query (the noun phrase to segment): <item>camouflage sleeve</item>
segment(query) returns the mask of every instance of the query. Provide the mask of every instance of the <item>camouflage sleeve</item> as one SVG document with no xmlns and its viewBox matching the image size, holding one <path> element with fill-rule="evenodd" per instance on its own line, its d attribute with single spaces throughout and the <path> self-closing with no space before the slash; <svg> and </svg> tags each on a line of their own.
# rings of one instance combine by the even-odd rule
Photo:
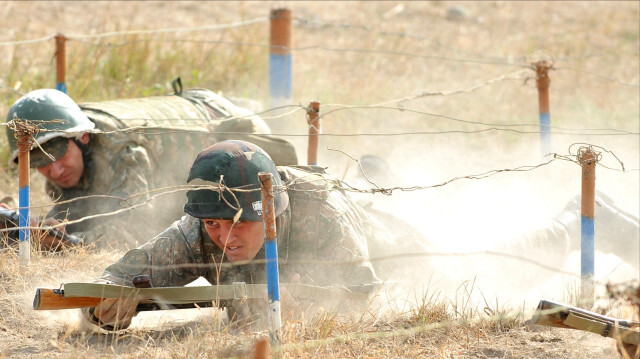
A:
<svg viewBox="0 0 640 359">
<path fill-rule="evenodd" d="M 309 226 L 313 221 L 299 221 L 299 217 L 292 225 L 295 229 L 291 233 L 299 238 L 291 238 L 295 243 L 308 236 L 300 235 L 303 231 L 298 226 L 309 228 L 316 227 L 315 240 L 308 241 L 305 246 L 296 245 L 297 256 L 302 261 L 296 267 L 302 281 L 317 285 L 346 285 L 350 286 L 369 285 L 378 281 L 373 268 L 369 261 L 366 237 L 362 224 L 361 212 L 351 200 L 341 191 L 331 191 L 322 205 L 316 207 L 313 214 L 317 219 L 317 223 Z M 309 263 L 304 263 L 305 258 Z"/>
<path fill-rule="evenodd" d="M 150 275 L 152 287 L 182 286 L 193 281 L 206 272 L 206 268 L 201 265 L 202 257 L 200 226 L 200 221 L 196 218 L 186 215 L 181 220 L 177 221 L 170 227 L 150 241 L 138 248 L 130 250 L 119 260 L 106 268 L 101 278 L 97 279 L 95 283 L 106 283 L 133 286 L 132 281 L 133 277 L 143 274 Z M 93 313 L 93 308 L 82 308 L 81 314 L 85 321 L 96 326 L 100 324 Z M 100 327 L 106 330 L 115 330 L 110 326 L 101 325 Z"/>
<path fill-rule="evenodd" d="M 86 193 L 70 194 L 66 197 L 90 196 L 86 199 L 67 204 L 71 220 L 83 216 L 102 215 L 97 218 L 84 221 L 68 229 L 71 233 L 83 237 L 87 245 L 95 245 L 100 248 L 133 248 L 159 233 L 169 222 L 160 227 L 152 221 L 159 216 L 153 216 L 154 209 L 152 204 L 147 202 L 152 184 L 153 173 L 148 154 L 145 148 L 133 142 L 117 143 L 117 137 L 108 141 L 104 138 L 97 137 L 95 149 L 89 169 L 92 177 Z M 123 211 L 116 214 L 108 214 L 116 211 Z M 101 197 L 89 197 L 97 194 Z"/>
<path fill-rule="evenodd" d="M 156 237 L 138 248 L 128 251 L 120 260 L 106 268 L 100 280 L 111 283 L 131 286 L 133 277 L 143 274 L 150 276 L 152 287 L 183 286 L 206 274 L 207 268 L 203 265 L 200 225 L 200 219 L 185 215 Z"/>
</svg>

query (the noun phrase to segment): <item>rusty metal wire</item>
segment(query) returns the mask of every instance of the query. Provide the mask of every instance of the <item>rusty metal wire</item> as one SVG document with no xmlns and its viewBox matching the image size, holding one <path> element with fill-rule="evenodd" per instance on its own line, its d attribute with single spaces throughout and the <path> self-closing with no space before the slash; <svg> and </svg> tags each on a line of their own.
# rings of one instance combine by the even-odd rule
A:
<svg viewBox="0 0 640 359">
<path fill-rule="evenodd" d="M 274 192 L 292 190 L 310 192 L 327 192 L 339 187 L 348 192 L 373 194 L 379 193 L 389 196 L 395 191 L 409 192 L 436 188 L 445 186 L 453 182 L 465 179 L 472 180 L 484 179 L 504 172 L 523 172 L 532 171 L 560 160 L 568 161 L 580 165 L 578 153 L 573 153 L 572 148 L 579 145 L 600 149 L 604 152 L 611 154 L 620 163 L 622 170 L 601 165 L 600 160 L 597 164 L 611 170 L 627 172 L 634 171 L 640 171 L 640 169 L 624 169 L 623 164 L 613 152 L 596 145 L 576 143 L 570 146 L 568 155 L 553 153 L 549 154 L 552 158 L 547 161 L 532 165 L 524 165 L 512 168 L 494 169 L 480 173 L 454 177 L 440 183 L 420 186 L 406 186 L 380 187 L 368 178 L 366 180 L 376 188 L 363 189 L 355 187 L 345 181 L 332 178 L 326 180 L 332 184 L 328 189 L 303 190 L 290 188 L 285 185 L 274 187 Z M 91 219 L 116 215 L 147 204 L 159 196 L 180 192 L 203 189 L 209 189 L 221 193 L 230 193 L 235 200 L 236 206 L 229 205 L 235 208 L 239 208 L 239 203 L 234 192 L 251 192 L 260 191 L 260 189 L 252 189 L 230 188 L 225 185 L 223 181 L 216 185 L 183 185 L 161 188 L 135 194 L 128 197 L 122 197 L 103 195 L 84 196 L 65 201 L 57 202 L 57 204 L 66 204 L 91 198 L 102 198 L 117 199 L 122 208 L 112 212 L 94 215 L 63 223 L 57 226 L 82 222 Z M 354 161 L 358 162 L 356 159 L 342 151 L 335 150 L 343 153 Z M 30 208 L 41 208 L 50 206 L 33 206 Z"/>
<path fill-rule="evenodd" d="M 14 131 L 14 137 L 19 144 L 22 139 L 27 138 L 28 144 L 27 148 L 30 149 L 33 143 L 37 143 L 35 139 L 38 134 L 39 130 L 38 126 L 34 125 L 31 121 L 27 120 L 19 119 L 15 114 L 12 120 L 6 123 L 6 126 L 10 129 Z M 38 148 L 40 146 L 38 143 Z"/>
<path fill-rule="evenodd" d="M 224 44 L 233 46 L 274 47 L 280 47 L 262 43 L 255 43 L 234 41 L 193 39 L 187 38 L 155 39 L 151 38 L 130 40 L 116 43 L 112 42 L 89 41 L 119 36 L 168 34 L 203 31 L 223 30 L 251 25 L 268 21 L 268 17 L 259 17 L 251 20 L 232 22 L 234 23 L 194 27 L 187 27 L 145 30 L 132 30 L 109 32 L 98 34 L 87 34 L 65 35 L 66 40 L 88 43 L 98 46 L 117 47 L 143 42 L 192 43 L 201 43 Z M 529 56 L 522 56 L 515 61 L 510 58 L 493 57 L 478 53 L 474 54 L 456 49 L 455 51 L 469 54 L 474 57 L 453 57 L 380 49 L 350 48 L 342 48 L 314 45 L 309 46 L 293 47 L 286 49 L 293 52 L 299 52 L 313 50 L 320 50 L 334 52 L 349 52 L 410 57 L 454 62 L 517 67 L 526 68 L 531 66 L 526 64 Z M 423 41 L 430 40 L 440 47 L 447 47 L 438 41 L 424 36 L 400 32 L 377 31 L 371 27 L 359 25 L 340 24 L 339 26 L 345 28 L 360 28 L 370 32 L 376 32 L 383 35 L 410 38 Z M 561 66 L 553 69 L 574 71 L 594 76 L 600 79 L 609 81 L 632 87 L 640 87 L 639 83 L 629 83 L 613 77 L 586 70 L 579 69 L 568 66 Z M 0 46 L 13 46 L 39 43 L 49 41 L 58 34 L 53 34 L 48 36 L 31 40 L 9 41 L 0 42 Z M 301 25 L 317 23 L 316 18 L 312 21 L 296 18 L 296 24 Z"/>
</svg>

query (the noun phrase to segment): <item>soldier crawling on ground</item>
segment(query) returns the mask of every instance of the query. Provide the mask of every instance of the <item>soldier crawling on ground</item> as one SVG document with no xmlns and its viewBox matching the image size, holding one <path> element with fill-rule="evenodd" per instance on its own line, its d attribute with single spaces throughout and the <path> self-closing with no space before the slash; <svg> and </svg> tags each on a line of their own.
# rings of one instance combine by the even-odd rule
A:
<svg viewBox="0 0 640 359">
<path fill-rule="evenodd" d="M 268 149 L 280 165 L 297 164 L 295 150 L 290 142 L 270 136 L 268 127 L 263 120 L 211 91 L 201 89 L 177 90 L 175 95 L 77 104 L 63 92 L 51 89 L 39 89 L 31 92 L 16 101 L 8 112 L 7 123 L 16 118 L 28 121 L 39 128 L 30 154 L 31 166 L 46 177 L 46 192 L 56 204 L 46 216 L 45 224 L 50 225 L 90 217 L 84 220 L 66 225 L 67 232 L 83 238 L 85 245 L 96 245 L 100 247 L 132 248 L 157 234 L 183 214 L 173 206 L 158 206 L 160 200 L 163 204 L 184 198 L 182 192 L 168 194 L 168 187 L 184 184 L 189 163 L 204 148 L 229 136 L 253 141 Z M 10 164 L 17 164 L 18 150 L 14 131 L 7 130 L 11 154 Z M 104 215 L 127 207 L 136 207 L 114 215 Z M 152 198 L 160 194 L 159 199 Z"/>
<path fill-rule="evenodd" d="M 375 220 L 351 199 L 341 186 L 318 166 L 276 166 L 267 153 L 256 145 L 245 141 L 228 140 L 217 143 L 201 152 L 194 161 L 188 176 L 188 185 L 210 185 L 212 188 L 188 190 L 184 210 L 186 214 L 163 232 L 139 248 L 128 251 L 120 260 L 106 268 L 98 282 L 133 286 L 133 278 L 147 274 L 153 287 L 183 286 L 201 277 L 213 284 L 230 284 L 234 282 L 257 284 L 266 282 L 265 264 L 258 261 L 265 256 L 259 172 L 267 172 L 273 175 L 276 223 L 280 272 L 281 278 L 291 281 L 318 286 L 356 286 L 371 294 L 379 281 L 369 259 L 367 242 L 372 240 L 379 228 L 373 225 Z M 127 328 L 136 314 L 137 299 L 133 297 L 120 299 L 105 299 L 96 307 L 83 309 L 83 316 L 90 322 L 108 330 Z M 281 294 L 283 306 L 290 308 L 295 299 L 285 292 Z M 259 306 L 252 306 L 251 315 L 259 315 Z M 236 313 L 238 308 L 230 307 L 228 313 Z"/>
</svg>

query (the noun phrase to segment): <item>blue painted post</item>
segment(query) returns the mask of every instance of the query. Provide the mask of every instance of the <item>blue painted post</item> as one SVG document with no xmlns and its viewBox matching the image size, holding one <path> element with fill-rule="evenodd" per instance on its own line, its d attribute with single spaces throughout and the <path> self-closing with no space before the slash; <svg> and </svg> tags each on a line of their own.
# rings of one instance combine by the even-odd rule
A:
<svg viewBox="0 0 640 359">
<path fill-rule="evenodd" d="M 56 53 L 55 51 L 56 58 L 57 80 L 56 85 L 56 89 L 65 93 L 67 93 L 67 86 L 65 81 L 66 73 L 66 47 L 65 49 L 66 40 L 65 36 L 61 34 L 57 34 L 55 37 L 56 47 Z"/>
<path fill-rule="evenodd" d="M 543 156 L 551 152 L 551 120 L 550 115 L 549 92 L 550 79 L 548 75 L 548 71 L 551 66 L 547 61 L 543 61 L 535 63 L 539 105 L 539 115 L 540 131 L 541 151 Z"/>
<path fill-rule="evenodd" d="M 30 168 L 29 166 L 32 134 L 28 130 L 20 128 L 22 126 L 16 125 L 16 131 L 18 138 L 17 140 L 19 152 L 18 158 L 19 168 L 19 232 L 19 258 L 22 265 L 28 265 L 30 261 L 30 215 L 29 211 L 30 205 Z"/>
<path fill-rule="evenodd" d="M 583 299 L 593 302 L 593 286 L 595 251 L 595 166 L 597 161 L 595 153 L 589 148 L 580 149 L 579 157 L 581 165 L 582 192 L 581 197 L 581 270 Z"/>
<path fill-rule="evenodd" d="M 269 75 L 271 106 L 276 107 L 284 105 L 292 101 L 292 66 L 291 43 L 292 23 L 291 10 L 287 9 L 272 9 L 270 19 L 270 40 Z"/>
<path fill-rule="evenodd" d="M 277 232 L 275 218 L 275 202 L 272 184 L 272 174 L 267 172 L 259 172 L 259 179 L 261 184 L 263 219 L 264 223 L 267 278 L 267 284 L 269 307 L 268 321 L 270 326 L 270 334 L 272 342 L 279 343 L 282 341 L 281 331 L 282 326 L 281 319 L 278 260 L 277 243 Z"/>
<path fill-rule="evenodd" d="M 307 120 L 309 127 L 308 152 L 308 158 L 307 165 L 317 165 L 318 134 L 321 132 L 321 124 L 319 115 L 319 111 L 320 101 L 311 101 L 307 110 L 308 119 Z"/>
</svg>

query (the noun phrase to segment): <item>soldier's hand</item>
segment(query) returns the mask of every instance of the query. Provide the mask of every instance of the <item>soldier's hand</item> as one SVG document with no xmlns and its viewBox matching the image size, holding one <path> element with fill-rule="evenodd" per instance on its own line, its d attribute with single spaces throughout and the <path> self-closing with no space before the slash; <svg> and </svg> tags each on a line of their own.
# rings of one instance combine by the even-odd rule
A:
<svg viewBox="0 0 640 359">
<path fill-rule="evenodd" d="M 116 330 L 125 329 L 131 324 L 131 320 L 136 314 L 136 308 L 139 302 L 138 298 L 134 296 L 131 296 L 123 299 L 109 298 L 103 299 L 99 305 L 93 310 L 93 314 L 99 321 L 99 326 L 109 326 Z"/>
</svg>

